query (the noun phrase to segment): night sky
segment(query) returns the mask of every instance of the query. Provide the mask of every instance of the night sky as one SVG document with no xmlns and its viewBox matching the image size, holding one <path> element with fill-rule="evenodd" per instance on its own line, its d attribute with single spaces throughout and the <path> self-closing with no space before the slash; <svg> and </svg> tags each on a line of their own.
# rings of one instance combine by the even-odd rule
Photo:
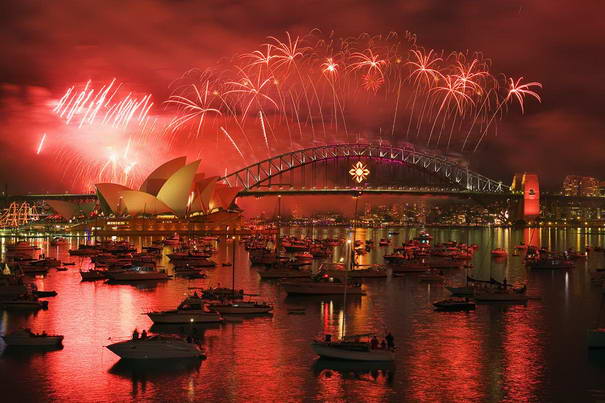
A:
<svg viewBox="0 0 605 403">
<path fill-rule="evenodd" d="M 510 110 L 500 124 L 497 136 L 490 136 L 479 151 L 468 156 L 474 169 L 493 178 L 509 182 L 516 171 L 534 171 L 540 175 L 544 187 L 557 188 L 566 174 L 585 174 L 603 178 L 601 166 L 605 144 L 602 96 L 605 92 L 603 60 L 605 25 L 602 20 L 605 7 L 600 0 L 471 1 L 417 0 L 395 1 L 184 1 L 51 1 L 5 0 L 0 7 L 1 54 L 0 71 L 0 183 L 8 183 L 9 192 L 65 191 L 70 185 L 55 156 L 36 156 L 35 150 L 41 134 L 57 127 L 47 112 L 49 100 L 56 100 L 76 81 L 118 79 L 134 91 L 152 93 L 157 104 L 169 97 L 169 84 L 189 68 L 204 68 L 221 59 L 256 48 L 269 35 L 282 35 L 285 31 L 304 34 L 315 28 L 344 37 L 363 33 L 414 32 L 423 46 L 437 49 L 478 51 L 491 60 L 494 71 L 543 83 L 542 103 L 528 102 L 523 117 L 518 108 Z"/>
</svg>

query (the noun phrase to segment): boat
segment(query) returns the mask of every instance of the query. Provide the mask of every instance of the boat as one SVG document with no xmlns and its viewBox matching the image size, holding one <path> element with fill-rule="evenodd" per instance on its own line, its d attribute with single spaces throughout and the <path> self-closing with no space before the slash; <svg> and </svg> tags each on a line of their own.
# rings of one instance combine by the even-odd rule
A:
<svg viewBox="0 0 605 403">
<path fill-rule="evenodd" d="M 4 264 L 4 268 L 0 274 L 0 300 L 6 298 L 11 298 L 27 294 L 30 292 L 31 287 L 24 283 L 22 276 L 16 274 L 12 272 L 8 265 Z"/>
<path fill-rule="evenodd" d="M 273 307 L 269 304 L 252 301 L 238 301 L 234 302 L 229 302 L 208 304 L 208 308 L 211 310 L 221 314 L 258 314 L 267 313 L 273 310 Z"/>
<path fill-rule="evenodd" d="M 345 336 L 340 340 L 332 341 L 328 334 L 322 341 L 317 339 L 312 342 L 311 346 L 316 354 L 323 358 L 335 359 L 351 361 L 394 361 L 395 357 L 394 351 L 390 349 L 373 349 L 369 338 L 373 334 L 365 334 L 363 335 L 357 335 Z"/>
<path fill-rule="evenodd" d="M 310 253 L 305 251 L 306 252 L 301 252 L 294 255 L 294 256 L 297 261 L 304 262 L 309 262 L 313 260 L 314 256 Z"/>
<path fill-rule="evenodd" d="M 35 311 L 48 308 L 48 301 L 38 300 L 37 297 L 28 295 L 16 298 L 8 299 L 0 299 L 0 309 L 9 310 L 31 310 Z"/>
<path fill-rule="evenodd" d="M 67 240 L 65 238 L 59 237 L 55 237 L 50 241 L 50 245 L 52 246 L 56 246 L 63 245 L 67 244 Z"/>
<path fill-rule="evenodd" d="M 257 271 L 261 279 L 273 279 L 296 278 L 310 278 L 312 273 L 308 270 L 304 270 L 298 269 L 292 266 L 281 266 L 273 268 L 268 268 L 264 270 L 259 270 Z"/>
<path fill-rule="evenodd" d="M 30 329 L 21 329 L 6 335 L 1 336 L 8 347 L 16 346 L 23 347 L 44 347 L 61 346 L 64 336 L 60 335 L 49 335 L 44 332 L 40 334 L 33 333 Z"/>
<path fill-rule="evenodd" d="M 542 258 L 528 263 L 528 267 L 534 270 L 566 270 L 574 268 L 575 266 L 574 262 L 565 259 L 551 258 Z"/>
<path fill-rule="evenodd" d="M 197 323 L 219 323 L 224 321 L 219 312 L 206 310 L 202 300 L 194 297 L 195 298 L 187 298 L 179 304 L 177 308 L 173 310 L 148 312 L 147 315 L 155 324 L 174 324 Z"/>
<path fill-rule="evenodd" d="M 53 297 L 57 295 L 57 292 L 55 291 L 45 291 L 35 290 L 31 292 L 33 293 L 33 295 L 38 298 Z"/>
<path fill-rule="evenodd" d="M 473 296 L 475 292 L 475 287 L 469 286 L 458 287 L 446 286 L 445 288 L 452 293 L 453 296 Z"/>
<path fill-rule="evenodd" d="M 476 289 L 474 298 L 476 302 L 482 302 L 487 303 L 491 302 L 508 303 L 518 303 L 525 304 L 529 299 L 529 297 L 523 293 L 521 293 L 506 289 L 490 288 L 485 289 Z"/>
<path fill-rule="evenodd" d="M 108 273 L 104 270 L 99 270 L 91 269 L 87 271 L 84 271 L 80 270 L 80 274 L 82 279 L 82 281 L 90 281 L 106 279 L 106 273 Z"/>
<path fill-rule="evenodd" d="M 132 339 L 125 341 L 116 342 L 105 347 L 123 359 L 135 360 L 148 359 L 205 358 L 203 351 L 195 344 L 186 341 L 180 338 L 174 337 L 156 335 L 140 339 Z"/>
<path fill-rule="evenodd" d="M 349 295 L 366 295 L 360 283 L 346 284 L 337 277 L 331 276 L 327 273 L 320 273 L 309 279 L 305 279 L 286 281 L 282 281 L 281 285 L 289 295 L 333 295 L 342 294 L 346 291 Z"/>
<path fill-rule="evenodd" d="M 175 233 L 174 235 L 170 237 L 163 240 L 163 244 L 167 246 L 170 246 L 179 245 L 180 241 L 180 239 L 178 233 Z"/>
<path fill-rule="evenodd" d="M 133 281 L 162 280 L 166 280 L 170 278 L 166 272 L 162 270 L 158 271 L 151 268 L 145 267 L 135 266 L 125 270 L 113 271 L 106 271 L 106 277 L 111 280 L 116 281 Z"/>
<path fill-rule="evenodd" d="M 39 248 L 33 246 L 28 243 L 29 242 L 23 241 L 18 241 L 16 242 L 11 244 L 7 244 L 6 247 L 7 252 L 32 252 L 39 249 Z"/>
<path fill-rule="evenodd" d="M 471 301 L 467 298 L 449 298 L 444 300 L 434 302 L 433 305 L 437 311 L 466 311 L 475 309 L 475 303 Z"/>
<path fill-rule="evenodd" d="M 501 248 L 496 248 L 491 251 L 491 256 L 494 257 L 505 257 L 509 254 L 508 253 L 505 249 Z"/>
</svg>

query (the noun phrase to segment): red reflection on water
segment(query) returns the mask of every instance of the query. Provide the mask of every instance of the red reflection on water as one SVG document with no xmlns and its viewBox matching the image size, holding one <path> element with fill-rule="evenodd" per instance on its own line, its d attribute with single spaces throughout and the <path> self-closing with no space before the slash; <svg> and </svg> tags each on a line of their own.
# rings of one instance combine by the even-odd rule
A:
<svg viewBox="0 0 605 403">
<path fill-rule="evenodd" d="M 517 306 L 506 311 L 504 315 L 503 341 L 502 346 L 504 351 L 503 360 L 503 387 L 508 401 L 536 401 L 540 399 L 536 394 L 542 385 L 542 378 L 544 359 L 543 345 L 539 341 L 540 333 L 536 325 L 540 322 L 540 316 L 536 307 L 525 307 Z"/>
<path fill-rule="evenodd" d="M 524 228 L 523 231 L 523 240 L 526 245 L 533 246 L 539 248 L 541 247 L 541 238 L 540 229 L 538 228 Z"/>
<path fill-rule="evenodd" d="M 475 323 L 474 314 L 456 313 L 436 313 L 435 320 L 431 319 L 431 323 L 415 323 L 411 338 L 414 342 L 402 348 L 409 348 L 409 360 L 405 369 L 409 376 L 409 398 L 413 401 L 478 401 L 484 398 L 484 392 L 481 388 L 480 376 L 482 371 L 481 364 L 481 333 Z"/>
</svg>

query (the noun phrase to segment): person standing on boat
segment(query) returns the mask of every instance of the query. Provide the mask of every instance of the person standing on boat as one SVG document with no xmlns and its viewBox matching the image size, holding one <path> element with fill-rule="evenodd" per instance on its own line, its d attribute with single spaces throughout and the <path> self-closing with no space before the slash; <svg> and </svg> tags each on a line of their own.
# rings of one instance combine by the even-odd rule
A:
<svg viewBox="0 0 605 403">
<path fill-rule="evenodd" d="M 141 340 L 145 340 L 147 337 L 147 333 L 145 329 L 144 329 L 141 334 Z"/>
<path fill-rule="evenodd" d="M 379 343 L 377 338 L 375 337 L 377 336 L 373 336 L 371 340 L 371 349 L 373 350 L 378 349 L 378 347 Z"/>
<path fill-rule="evenodd" d="M 134 340 L 138 340 L 139 338 L 139 334 L 137 329 L 135 328 L 134 332 L 133 330 L 132 339 Z"/>
<path fill-rule="evenodd" d="M 389 350 L 393 350 L 395 347 L 394 342 L 394 338 L 391 333 L 389 331 L 385 338 L 386 342 L 387 342 L 387 346 Z"/>
</svg>

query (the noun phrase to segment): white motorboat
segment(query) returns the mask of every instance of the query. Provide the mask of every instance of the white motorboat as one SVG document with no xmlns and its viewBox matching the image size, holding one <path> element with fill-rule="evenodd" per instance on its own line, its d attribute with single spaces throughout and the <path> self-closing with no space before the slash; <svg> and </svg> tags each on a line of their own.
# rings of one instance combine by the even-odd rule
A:
<svg viewBox="0 0 605 403">
<path fill-rule="evenodd" d="M 209 304 L 209 309 L 222 314 L 260 314 L 269 312 L 274 308 L 270 305 L 265 303 L 259 303 L 252 301 L 237 301 L 237 302 Z"/>
<path fill-rule="evenodd" d="M 136 266 L 123 271 L 114 271 L 116 272 L 109 271 L 105 274 L 109 279 L 115 281 L 133 281 L 156 280 L 165 280 L 170 279 L 168 275 L 164 270 L 157 271 L 151 268 L 145 267 L 140 267 Z"/>
<path fill-rule="evenodd" d="M 587 342 L 588 348 L 594 349 L 601 348 L 605 348 L 605 328 L 596 328 L 588 330 L 587 338 Z"/>
<path fill-rule="evenodd" d="M 202 301 L 200 298 L 186 298 L 175 310 L 148 312 L 147 315 L 155 324 L 173 324 L 196 323 L 219 323 L 224 320 L 218 312 L 206 310 Z"/>
<path fill-rule="evenodd" d="M 153 336 L 143 339 L 132 339 L 111 344 L 105 347 L 123 359 L 133 359 L 131 360 L 148 359 L 205 358 L 204 353 L 196 344 L 190 343 L 180 338 L 163 336 Z"/>
<path fill-rule="evenodd" d="M 369 336 L 367 335 L 359 336 L 348 336 L 341 340 L 334 341 L 328 340 L 314 340 L 311 345 L 312 348 L 317 355 L 324 358 L 345 360 L 352 361 L 394 361 L 395 357 L 394 352 L 388 349 L 373 349 L 371 345 L 370 341 L 361 341 L 361 338 Z"/>
<path fill-rule="evenodd" d="M 64 336 L 60 335 L 47 335 L 46 333 L 36 334 L 27 329 L 21 329 L 9 334 L 2 336 L 7 346 L 34 347 L 38 347 L 61 346 Z"/>
</svg>

